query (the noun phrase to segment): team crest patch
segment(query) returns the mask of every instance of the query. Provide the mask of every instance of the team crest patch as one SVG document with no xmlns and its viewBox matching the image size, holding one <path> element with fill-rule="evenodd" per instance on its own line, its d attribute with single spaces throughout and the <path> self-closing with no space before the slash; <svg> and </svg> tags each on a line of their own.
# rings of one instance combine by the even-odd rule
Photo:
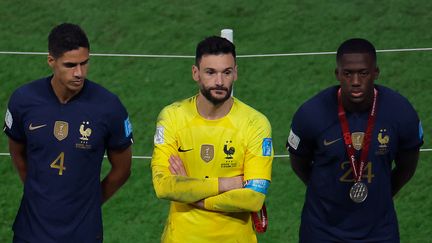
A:
<svg viewBox="0 0 432 243">
<path fill-rule="evenodd" d="M 13 119 L 12 115 L 9 110 L 8 108 L 5 115 L 5 123 L 8 128 L 11 129 L 13 123 Z"/>
<path fill-rule="evenodd" d="M 231 141 L 226 141 L 225 146 L 224 144 L 223 150 L 226 155 L 225 159 L 233 159 L 233 156 L 235 152 L 235 148 L 230 145 L 233 142 Z"/>
<path fill-rule="evenodd" d="M 264 138 L 262 144 L 262 155 L 265 156 L 271 156 L 272 152 L 272 138 Z"/>
<path fill-rule="evenodd" d="M 88 141 L 90 136 L 91 136 L 92 130 L 91 128 L 85 126 L 88 126 L 90 124 L 89 121 L 83 121 L 81 125 L 80 124 L 80 128 L 79 131 L 81 135 L 80 140 L 87 141 Z"/>
<path fill-rule="evenodd" d="M 355 132 L 351 134 L 352 142 L 354 149 L 359 150 L 357 151 L 361 150 L 364 137 L 364 132 Z"/>
<path fill-rule="evenodd" d="M 57 140 L 61 141 L 67 137 L 68 136 L 68 132 L 69 126 L 68 128 L 68 123 L 64 121 L 56 121 L 54 127 L 54 132 L 53 130 L 54 135 L 57 139 Z"/>
<path fill-rule="evenodd" d="M 82 149 L 91 149 L 91 145 L 87 143 L 89 143 L 90 137 L 92 133 L 92 129 L 90 127 L 90 122 L 88 121 L 83 121 L 80 126 L 79 129 L 79 130 L 81 137 L 79 137 L 80 141 L 80 143 L 78 143 L 74 146 L 77 148 Z"/>
<path fill-rule="evenodd" d="M 164 142 L 164 127 L 162 126 L 158 126 L 157 125 L 156 130 L 154 137 L 154 144 L 163 144 Z"/>
<path fill-rule="evenodd" d="M 288 139 L 288 144 L 293 148 L 294 148 L 296 151 L 300 142 L 300 139 L 291 129 L 290 132 Z"/>
<path fill-rule="evenodd" d="M 380 129 L 377 137 L 378 143 L 379 143 L 377 152 L 375 153 L 378 155 L 385 155 L 388 151 L 388 144 L 390 141 L 390 137 L 391 136 L 387 135 L 387 129 L 383 128 L 385 129 Z"/>
<path fill-rule="evenodd" d="M 201 148 L 200 153 L 201 157 L 204 161 L 208 163 L 209 162 L 214 158 L 214 145 L 204 144 L 200 146 L 202 147 Z"/>
<path fill-rule="evenodd" d="M 125 137 L 129 137 L 132 132 L 133 128 L 132 130 L 132 125 L 129 119 L 129 117 L 125 120 L 124 121 L 124 125 Z"/>
</svg>

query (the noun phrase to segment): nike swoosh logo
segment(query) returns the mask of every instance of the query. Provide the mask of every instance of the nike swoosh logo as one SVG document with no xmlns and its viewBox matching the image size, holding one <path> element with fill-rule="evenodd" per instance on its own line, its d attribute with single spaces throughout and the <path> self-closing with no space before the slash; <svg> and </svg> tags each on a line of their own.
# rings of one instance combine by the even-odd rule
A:
<svg viewBox="0 0 432 243">
<path fill-rule="evenodd" d="M 182 149 L 180 146 L 178 149 L 178 152 L 187 152 L 192 150 L 194 149 Z"/>
<path fill-rule="evenodd" d="M 37 129 L 42 128 L 48 125 L 46 124 L 35 126 L 33 126 L 32 122 L 29 126 L 29 130 L 32 131 Z"/>
<path fill-rule="evenodd" d="M 342 139 L 340 138 L 330 141 L 324 140 L 323 144 L 324 142 L 324 146 L 328 146 L 332 144 L 337 142 L 338 141 Z"/>
</svg>

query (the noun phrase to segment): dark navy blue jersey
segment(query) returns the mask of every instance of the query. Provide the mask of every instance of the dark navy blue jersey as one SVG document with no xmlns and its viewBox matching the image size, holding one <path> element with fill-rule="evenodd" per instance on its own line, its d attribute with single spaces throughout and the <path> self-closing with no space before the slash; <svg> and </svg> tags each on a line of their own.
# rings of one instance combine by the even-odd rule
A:
<svg viewBox="0 0 432 243">
<path fill-rule="evenodd" d="M 132 143 L 132 129 L 126 110 L 117 97 L 96 83 L 86 80 L 81 91 L 66 104 L 61 104 L 54 93 L 50 81 L 52 77 L 47 77 L 30 83 L 19 88 L 11 95 L 5 120 L 5 133 L 13 140 L 25 144 L 27 160 L 27 173 L 24 185 L 24 193 L 18 213 L 13 226 L 16 238 L 31 242 L 101 242 L 103 237 L 101 209 L 102 197 L 100 178 L 101 166 L 106 149 L 114 150 L 127 148 Z"/>
<path fill-rule="evenodd" d="M 356 203 L 351 200 L 349 194 L 350 189 L 354 182 L 353 174 L 342 136 L 342 131 L 338 116 L 337 91 L 339 86 L 329 88 L 321 92 L 303 104 L 294 115 L 287 144 L 290 153 L 303 157 L 312 157 L 312 167 L 311 176 L 307 186 L 306 197 L 303 209 L 300 230 L 300 242 L 399 242 L 398 225 L 391 192 L 391 177 L 392 163 L 398 151 L 417 149 L 423 144 L 423 133 L 419 119 L 416 112 L 407 100 L 399 94 L 386 87 L 375 85 L 378 91 L 377 106 L 377 116 L 371 139 L 367 165 L 362 176 L 362 181 L 367 185 L 369 192 L 366 200 L 361 203 Z M 369 111 L 358 113 L 346 112 L 357 160 L 359 160 L 362 140 L 366 129 Z"/>
</svg>

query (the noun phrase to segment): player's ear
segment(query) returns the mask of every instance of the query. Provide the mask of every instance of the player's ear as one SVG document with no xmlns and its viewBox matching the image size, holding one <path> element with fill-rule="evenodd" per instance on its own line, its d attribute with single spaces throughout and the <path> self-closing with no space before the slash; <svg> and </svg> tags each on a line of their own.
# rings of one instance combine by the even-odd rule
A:
<svg viewBox="0 0 432 243">
<path fill-rule="evenodd" d="M 233 81 L 236 81 L 238 77 L 237 75 L 238 71 L 237 73 L 238 69 L 236 64 L 234 67 L 233 74 Z"/>
<path fill-rule="evenodd" d="M 377 65 L 374 71 L 374 80 L 377 80 L 379 76 L 380 70 L 378 66 Z"/>
<path fill-rule="evenodd" d="M 192 65 L 192 77 L 195 81 L 199 81 L 199 67 L 195 66 L 197 65 Z"/>
<path fill-rule="evenodd" d="M 47 62 L 50 67 L 53 68 L 55 62 L 55 58 L 51 55 L 49 54 L 47 58 Z"/>
</svg>

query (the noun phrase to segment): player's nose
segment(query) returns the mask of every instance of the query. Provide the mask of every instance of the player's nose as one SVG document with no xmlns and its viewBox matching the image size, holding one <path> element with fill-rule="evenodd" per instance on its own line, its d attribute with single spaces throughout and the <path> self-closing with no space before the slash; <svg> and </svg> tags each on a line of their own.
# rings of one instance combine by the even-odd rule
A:
<svg viewBox="0 0 432 243">
<path fill-rule="evenodd" d="M 75 67 L 74 72 L 74 76 L 80 78 L 81 78 L 83 74 L 83 70 L 81 65 L 79 64 Z"/>
</svg>

